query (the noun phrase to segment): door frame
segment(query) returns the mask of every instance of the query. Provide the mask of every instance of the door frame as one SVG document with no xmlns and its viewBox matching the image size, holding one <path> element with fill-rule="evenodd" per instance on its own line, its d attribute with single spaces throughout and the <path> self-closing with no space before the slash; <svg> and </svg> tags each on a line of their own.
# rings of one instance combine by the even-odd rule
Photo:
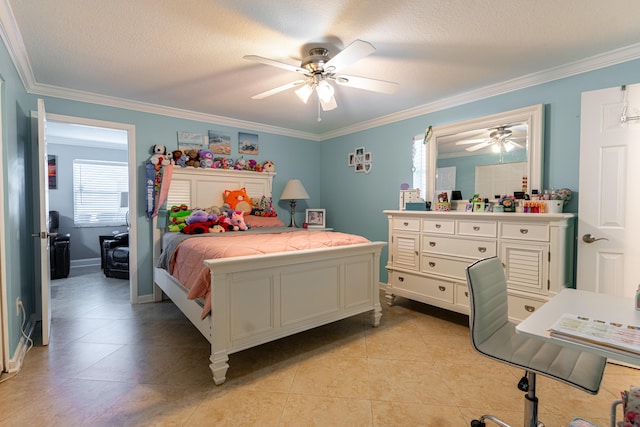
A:
<svg viewBox="0 0 640 427">
<path fill-rule="evenodd" d="M 0 222 L 0 374 L 9 364 L 9 344 L 7 289 L 6 255 L 5 228 L 5 204 L 4 191 L 5 187 L 4 182 L 4 173 L 0 173 L 0 217 L 2 220 Z M 4 139 L 3 127 L 4 121 L 0 119 L 0 165 L 4 167 L 3 147 Z M 0 79 L 0 93 L 3 93 L 4 80 Z M 0 103 L 0 117 L 4 117 L 2 113 L 2 103 Z"/>
<path fill-rule="evenodd" d="M 129 202 L 129 216 L 130 220 L 129 231 L 129 275 L 130 303 L 135 304 L 139 303 L 138 292 L 137 249 L 137 174 L 135 155 L 135 125 L 108 121 L 56 114 L 47 112 L 47 122 L 54 122 L 115 129 L 127 131 L 128 147 Z"/>
</svg>

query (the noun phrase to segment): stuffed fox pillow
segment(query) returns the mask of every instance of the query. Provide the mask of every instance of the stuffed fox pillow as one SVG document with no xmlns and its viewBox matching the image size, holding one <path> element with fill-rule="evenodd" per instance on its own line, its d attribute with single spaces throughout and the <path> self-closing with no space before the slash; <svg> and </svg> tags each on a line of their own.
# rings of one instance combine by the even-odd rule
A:
<svg viewBox="0 0 640 427">
<path fill-rule="evenodd" d="M 246 213 L 246 214 L 250 214 L 252 209 L 251 200 L 248 195 L 244 187 L 240 189 L 231 191 L 229 190 L 224 190 L 224 198 L 225 202 L 229 205 L 232 210 L 242 211 Z"/>
</svg>

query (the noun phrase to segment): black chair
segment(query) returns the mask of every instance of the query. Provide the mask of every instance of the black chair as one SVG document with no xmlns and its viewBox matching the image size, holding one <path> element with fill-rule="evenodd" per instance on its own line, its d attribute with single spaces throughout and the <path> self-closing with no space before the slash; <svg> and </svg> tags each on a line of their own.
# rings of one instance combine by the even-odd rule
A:
<svg viewBox="0 0 640 427">
<path fill-rule="evenodd" d="M 68 277 L 70 269 L 70 234 L 62 234 L 58 232 L 59 226 L 59 211 L 49 211 L 49 233 L 52 235 L 49 237 L 50 251 L 50 271 L 51 279 L 58 279 Z"/>
<path fill-rule="evenodd" d="M 128 233 L 116 234 L 112 239 L 105 239 L 103 242 L 102 252 L 104 255 L 104 273 L 107 277 L 123 279 L 129 279 L 129 256 Z"/>
</svg>

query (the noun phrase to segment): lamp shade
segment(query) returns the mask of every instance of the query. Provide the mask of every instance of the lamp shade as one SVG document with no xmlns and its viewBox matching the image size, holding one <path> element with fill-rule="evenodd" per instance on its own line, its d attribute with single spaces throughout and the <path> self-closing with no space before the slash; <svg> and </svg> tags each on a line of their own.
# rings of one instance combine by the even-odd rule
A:
<svg viewBox="0 0 640 427">
<path fill-rule="evenodd" d="M 310 197 L 303 185 L 299 179 L 292 179 L 288 181 L 280 198 L 286 200 L 298 200 L 309 199 Z"/>
</svg>

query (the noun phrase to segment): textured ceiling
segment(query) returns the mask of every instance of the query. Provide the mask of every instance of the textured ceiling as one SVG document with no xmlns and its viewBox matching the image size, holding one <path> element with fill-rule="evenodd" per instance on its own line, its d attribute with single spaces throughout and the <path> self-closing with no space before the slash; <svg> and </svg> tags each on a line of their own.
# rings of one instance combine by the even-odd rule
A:
<svg viewBox="0 0 640 427">
<path fill-rule="evenodd" d="M 320 139 L 382 122 L 423 113 L 444 100 L 505 89 L 505 83 L 517 78 L 519 83 L 556 75 L 640 57 L 640 2 L 636 0 L 388 0 L 317 1 L 299 0 L 134 0 L 67 0 L 45 1 L 0 0 L 0 20 L 5 40 L 29 92 L 78 99 L 177 115 L 201 115 L 203 119 L 250 128 L 273 128 L 274 132 L 307 135 Z M 310 43 L 322 42 L 333 55 L 358 38 L 374 44 L 376 52 L 343 70 L 348 74 L 398 82 L 399 90 L 390 96 L 346 87 L 336 87 L 337 110 L 321 113 L 322 121 L 317 121 L 317 103 L 302 104 L 291 89 L 262 100 L 251 100 L 251 96 L 300 78 L 293 72 L 243 60 L 244 55 L 253 54 L 297 65 Z M 598 62 L 592 59 L 619 52 Z"/>
</svg>

